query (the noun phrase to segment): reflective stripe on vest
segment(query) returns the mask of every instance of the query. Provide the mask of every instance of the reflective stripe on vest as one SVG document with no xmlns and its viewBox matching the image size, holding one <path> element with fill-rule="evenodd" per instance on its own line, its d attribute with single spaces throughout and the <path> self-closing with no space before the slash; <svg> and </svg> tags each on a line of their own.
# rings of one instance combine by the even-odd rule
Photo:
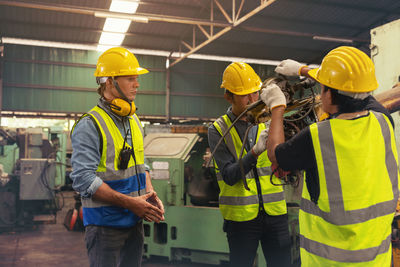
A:
<svg viewBox="0 0 400 267">
<path fill-rule="evenodd" d="M 257 195 L 253 195 L 251 196 L 244 197 L 226 196 L 220 196 L 219 200 L 219 204 L 224 205 L 245 205 L 258 204 L 258 197 Z M 275 202 L 280 201 L 284 199 L 284 192 L 276 192 L 278 193 L 274 193 L 263 195 L 263 201 L 264 203 L 271 202 Z"/>
<path fill-rule="evenodd" d="M 271 167 L 259 167 L 261 168 L 257 168 L 257 172 L 262 176 L 267 176 L 271 175 L 272 172 Z M 254 174 L 253 172 L 248 172 L 250 173 L 246 174 L 246 179 L 255 179 Z M 223 180 L 222 174 L 219 171 L 216 175 L 217 179 L 217 181 L 219 181 Z"/>
<path fill-rule="evenodd" d="M 379 255 L 385 253 L 390 253 L 390 229 L 391 220 L 395 210 L 399 194 L 398 183 L 398 168 L 397 159 L 394 153 L 397 155 L 397 151 L 393 151 L 392 141 L 393 135 L 390 130 L 388 122 L 381 113 L 370 112 L 369 117 L 359 119 L 371 124 L 374 116 L 378 122 L 384 142 L 385 156 L 384 162 L 391 186 L 391 190 L 394 197 L 389 200 L 376 203 L 370 199 L 371 204 L 365 208 L 346 210 L 344 200 L 337 156 L 338 152 L 335 148 L 334 136 L 332 129 L 331 121 L 326 121 L 316 124 L 318 131 L 318 136 L 322 159 L 322 166 L 319 166 L 325 173 L 326 188 L 329 205 L 329 212 L 321 210 L 320 207 L 304 197 L 304 190 L 301 205 L 300 220 L 314 221 L 316 228 L 324 227 L 323 233 L 335 227 L 339 232 L 343 229 L 343 235 L 349 234 L 349 240 L 359 238 L 364 234 L 366 238 L 373 235 L 376 229 L 370 229 L 371 232 L 366 232 L 361 234 L 355 230 L 351 232 L 352 226 L 361 229 L 360 225 L 364 223 L 368 223 L 372 224 L 376 219 L 386 216 L 385 220 L 377 221 L 376 226 L 389 227 L 379 232 L 386 232 L 389 236 L 377 237 L 376 239 L 382 240 L 380 244 L 370 247 L 366 245 L 360 249 L 344 249 L 328 245 L 321 240 L 313 239 L 313 234 L 317 229 L 307 233 L 306 230 L 301 231 L 300 240 L 300 244 L 302 249 L 302 256 L 308 265 L 306 257 L 313 257 L 308 252 L 332 261 L 357 263 L 372 261 Z M 379 262 L 379 265 L 386 260 L 390 259 L 390 255 Z M 320 259 L 319 264 L 331 264 Z M 309 216 L 318 216 L 314 219 L 312 218 L 308 219 Z M 349 246 L 352 241 L 345 240 Z M 310 131 L 315 131 L 314 128 L 310 127 Z M 300 221 L 300 229 L 302 229 L 302 222 Z M 351 177 L 346 177 L 342 179 L 351 179 Z M 353 245 L 360 247 L 360 243 Z M 314 145 L 314 150 L 319 148 Z M 347 193 L 352 188 L 347 188 Z M 377 263 L 371 262 L 372 266 Z M 354 191 L 358 191 L 355 186 Z"/>
<path fill-rule="evenodd" d="M 384 240 L 382 242 L 380 246 L 357 250 L 346 250 L 338 248 L 333 247 L 319 242 L 304 238 L 304 236 L 300 235 L 300 246 L 306 250 L 312 252 L 318 251 L 318 256 L 334 261 L 340 262 L 344 262 L 357 263 L 370 261 L 374 260 L 376 256 L 383 253 L 388 252 L 391 244 L 391 234 Z"/>
<path fill-rule="evenodd" d="M 219 204 L 221 212 L 224 218 L 228 220 L 239 221 L 245 221 L 253 219 L 257 216 L 259 209 L 259 198 L 255 175 L 252 170 L 245 175 L 250 191 L 247 191 L 244 187 L 242 180 L 238 181 L 234 186 L 227 185 L 224 181 L 216 163 L 215 163 L 217 179 L 220 190 Z M 263 206 L 266 212 L 271 215 L 281 215 L 286 213 L 286 204 L 284 197 L 283 188 L 280 186 L 275 186 L 270 183 L 271 164 L 265 151 L 258 158 L 257 164 L 256 168 L 261 187 L 261 191 Z M 235 128 L 233 126 L 225 137 L 224 140 L 229 151 L 237 161 L 241 151 L 242 142 Z M 230 127 L 231 123 L 229 116 L 225 115 L 214 121 L 214 126 L 221 135 Z M 265 129 L 265 124 L 258 125 L 257 140 L 261 131 Z M 244 148 L 243 155 L 246 155 L 247 152 Z"/>
<path fill-rule="evenodd" d="M 136 161 L 136 163 L 131 156 L 127 169 L 123 170 L 118 169 L 118 157 L 116 156 L 122 148 L 123 144 L 123 138 L 118 128 L 106 112 L 99 107 L 95 107 L 88 113 L 95 121 L 98 125 L 103 138 L 103 149 L 99 165 L 96 174 L 99 177 L 113 189 L 121 193 L 131 196 L 137 196 L 145 193 L 146 181 L 143 148 L 143 138 L 141 125 L 136 115 L 129 119 L 132 139 Z M 90 199 L 82 199 L 84 222 L 85 225 L 97 225 L 117 227 L 129 227 L 134 225 L 140 218 L 128 210 L 120 207 L 116 207 L 106 203 L 89 198 Z M 127 143 L 125 146 L 130 147 Z"/>
</svg>

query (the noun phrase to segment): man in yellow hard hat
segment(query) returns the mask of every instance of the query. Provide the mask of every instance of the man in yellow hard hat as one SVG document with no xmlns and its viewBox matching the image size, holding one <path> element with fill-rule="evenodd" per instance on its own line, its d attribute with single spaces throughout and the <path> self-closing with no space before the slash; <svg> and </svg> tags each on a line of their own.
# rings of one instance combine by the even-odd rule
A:
<svg viewBox="0 0 400 267">
<path fill-rule="evenodd" d="M 260 124 L 250 129 L 248 138 L 244 141 L 246 129 L 251 125 L 244 116 L 236 122 L 217 149 L 214 155 L 218 184 L 220 189 L 219 207 L 224 219 L 224 231 L 226 232 L 229 246 L 231 266 L 244 267 L 252 267 L 260 241 L 268 266 L 290 266 L 290 241 L 288 227 L 287 209 L 282 186 L 275 186 L 270 183 L 271 165 L 266 152 L 267 124 Z M 225 91 L 224 97 L 231 105 L 225 114 L 218 119 L 209 127 L 208 137 L 210 147 L 213 151 L 217 143 L 238 116 L 245 110 L 247 105 L 259 101 L 259 93 L 262 83 L 259 77 L 248 64 L 240 62 L 234 62 L 225 69 L 221 86 Z M 242 160 L 245 177 L 249 190 L 245 190 L 242 174 L 238 160 L 242 146 L 245 146 Z"/>
<path fill-rule="evenodd" d="M 164 209 L 162 203 L 153 189 L 148 171 L 144 163 L 143 144 L 143 130 L 140 122 L 135 112 L 134 100 L 139 86 L 138 75 L 148 73 L 146 69 L 140 67 L 136 57 L 125 48 L 115 47 L 104 52 L 98 59 L 95 74 L 96 80 L 99 85 L 98 92 L 101 97 L 97 105 L 87 113 L 83 115 L 75 125 L 71 133 L 72 149 L 72 163 L 73 171 L 71 175 L 74 189 L 82 195 L 83 217 L 85 228 L 85 238 L 90 262 L 90 266 L 141 266 L 144 239 L 142 219 L 158 222 L 164 219 Z"/>
<path fill-rule="evenodd" d="M 275 70 L 284 75 L 300 75 L 312 77 L 321 84 L 322 109 L 329 114 L 329 119 L 310 125 L 285 143 L 283 128 L 283 115 L 286 103 L 285 98 L 278 86 L 270 85 L 263 89 L 261 98 L 272 111 L 272 117 L 267 144 L 268 155 L 272 163 L 277 165 L 284 170 L 306 170 L 306 184 L 303 188 L 299 217 L 301 258 L 302 266 L 391 266 L 391 225 L 394 215 L 399 194 L 397 153 L 391 116 L 372 96 L 371 92 L 378 87 L 373 63 L 365 53 L 354 47 L 343 46 L 332 50 L 324 58 L 319 68 L 312 70 L 293 60 L 284 60 Z"/>
</svg>

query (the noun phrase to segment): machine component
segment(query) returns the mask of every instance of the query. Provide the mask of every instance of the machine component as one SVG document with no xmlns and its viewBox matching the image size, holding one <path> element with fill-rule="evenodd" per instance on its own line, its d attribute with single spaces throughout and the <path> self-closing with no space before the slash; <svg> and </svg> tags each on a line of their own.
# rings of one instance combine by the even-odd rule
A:
<svg viewBox="0 0 400 267">
<path fill-rule="evenodd" d="M 205 168 L 203 156 L 209 155 L 208 143 L 206 137 L 207 128 L 203 126 L 191 126 L 189 127 L 170 127 L 170 133 L 165 133 L 165 129 L 161 129 L 164 133 L 151 133 L 147 134 L 144 140 L 144 150 L 151 169 L 152 184 L 161 200 L 163 201 L 166 214 L 165 221 L 158 224 L 144 222 L 145 236 L 145 250 L 144 255 L 149 258 L 154 256 L 167 258 L 171 261 L 189 261 L 210 264 L 218 264 L 229 261 L 229 252 L 226 242 L 226 238 L 222 230 L 223 220 L 218 208 L 218 187 L 213 168 Z"/>
<path fill-rule="evenodd" d="M 391 114 L 400 110 L 400 82 L 398 83 L 391 88 L 393 89 L 388 90 L 377 95 L 375 97 Z"/>
<path fill-rule="evenodd" d="M 20 164 L 21 167 L 20 180 L 19 196 L 20 200 L 47 200 L 54 199 L 54 188 L 55 166 L 54 160 L 40 159 L 21 159 Z"/>
<path fill-rule="evenodd" d="M 61 129 L 56 127 L 50 128 L 23 128 L 15 129 L 0 127 L 0 134 L 0 173 L 0 231 L 6 231 L 18 227 L 32 225 L 35 223 L 46 222 L 55 223 L 55 214 L 60 208 L 58 190 L 65 182 L 66 135 Z"/>
</svg>

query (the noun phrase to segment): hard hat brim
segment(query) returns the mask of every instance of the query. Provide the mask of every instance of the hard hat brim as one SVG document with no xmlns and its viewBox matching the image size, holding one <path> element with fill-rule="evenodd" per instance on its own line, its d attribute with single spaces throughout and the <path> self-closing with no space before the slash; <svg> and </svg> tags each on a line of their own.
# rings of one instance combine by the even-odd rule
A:
<svg viewBox="0 0 400 267">
<path fill-rule="evenodd" d="M 150 72 L 146 69 L 141 67 L 139 67 L 134 70 L 135 71 L 129 71 L 124 73 L 120 73 L 119 75 L 112 74 L 108 75 L 102 74 L 104 75 L 99 75 L 98 71 L 97 70 L 94 72 L 94 76 L 97 77 L 109 77 L 122 76 L 139 75 L 145 74 Z"/>
<path fill-rule="evenodd" d="M 223 88 L 232 93 L 236 95 L 246 95 L 254 93 L 261 90 L 262 84 L 261 82 L 260 85 L 254 87 L 249 90 L 240 90 L 236 91 L 230 90 L 226 88 L 221 84 L 221 88 Z"/>
<path fill-rule="evenodd" d="M 321 83 L 319 79 L 317 77 L 317 73 L 319 69 L 320 68 L 316 68 L 314 69 L 310 69 L 312 70 L 308 71 L 308 75 L 310 76 L 315 80 Z"/>
<path fill-rule="evenodd" d="M 146 69 L 141 67 L 140 67 L 137 68 L 137 72 L 138 74 L 136 75 L 140 75 L 145 74 L 150 72 Z"/>
</svg>

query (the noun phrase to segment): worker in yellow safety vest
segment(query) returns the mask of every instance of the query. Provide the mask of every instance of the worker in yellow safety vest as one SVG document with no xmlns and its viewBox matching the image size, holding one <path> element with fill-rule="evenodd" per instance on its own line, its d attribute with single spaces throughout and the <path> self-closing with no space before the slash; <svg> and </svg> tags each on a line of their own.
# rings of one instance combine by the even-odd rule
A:
<svg viewBox="0 0 400 267">
<path fill-rule="evenodd" d="M 300 231 L 300 246 L 302 266 L 391 266 L 391 225 L 394 215 L 399 194 L 398 175 L 398 157 L 394 134 L 393 121 L 387 110 L 377 102 L 370 93 L 378 87 L 373 62 L 365 53 L 353 47 L 343 46 L 332 50 L 324 58 L 319 68 L 312 69 L 293 60 L 283 60 L 274 71 L 291 76 L 298 75 L 311 77 L 321 84 L 322 109 L 330 115 L 326 120 L 315 123 L 304 129 L 285 143 L 283 128 L 283 118 L 286 102 L 285 97 L 277 85 L 272 84 L 263 89 L 261 98 L 272 111 L 272 116 L 267 145 L 267 149 L 270 160 L 284 170 L 306 170 L 306 184 L 303 188 L 299 217 Z"/>
<path fill-rule="evenodd" d="M 271 163 L 268 158 L 266 150 L 267 124 L 261 124 L 249 130 L 248 138 L 244 139 L 246 130 L 251 124 L 244 117 L 237 121 L 225 137 L 223 142 L 218 146 L 214 155 L 217 178 L 220 190 L 219 201 L 219 207 L 224 219 L 224 231 L 226 232 L 230 251 L 230 258 L 231 266 L 246 267 L 253 266 L 254 261 L 259 243 L 261 243 L 265 258 L 269 267 L 290 265 L 290 241 L 288 227 L 287 209 L 282 186 L 275 186 L 271 184 L 269 176 L 271 172 Z M 208 129 L 208 138 L 210 147 L 213 151 L 219 140 L 240 114 L 246 109 L 246 105 L 256 102 L 259 98 L 259 93 L 262 83 L 259 77 L 254 71 L 250 65 L 242 62 L 234 62 L 225 69 L 221 88 L 225 88 L 224 98 L 231 104 L 226 114 L 217 119 Z M 242 146 L 245 146 L 242 160 L 245 177 L 249 190 L 245 189 L 239 162 L 239 158 Z"/>
<path fill-rule="evenodd" d="M 99 57 L 94 74 L 99 85 L 98 92 L 101 97 L 97 105 L 76 122 L 71 133 L 73 171 L 71 175 L 74 189 L 82 195 L 83 217 L 85 228 L 85 239 L 89 258 L 90 266 L 141 266 L 143 251 L 144 234 L 142 219 L 158 222 L 164 219 L 164 210 L 162 202 L 154 191 L 151 182 L 149 171 L 144 163 L 143 140 L 143 131 L 142 126 L 135 112 L 134 100 L 139 86 L 138 75 L 148 73 L 146 69 L 140 67 L 136 58 L 127 48 L 115 47 L 107 50 Z"/>
</svg>

